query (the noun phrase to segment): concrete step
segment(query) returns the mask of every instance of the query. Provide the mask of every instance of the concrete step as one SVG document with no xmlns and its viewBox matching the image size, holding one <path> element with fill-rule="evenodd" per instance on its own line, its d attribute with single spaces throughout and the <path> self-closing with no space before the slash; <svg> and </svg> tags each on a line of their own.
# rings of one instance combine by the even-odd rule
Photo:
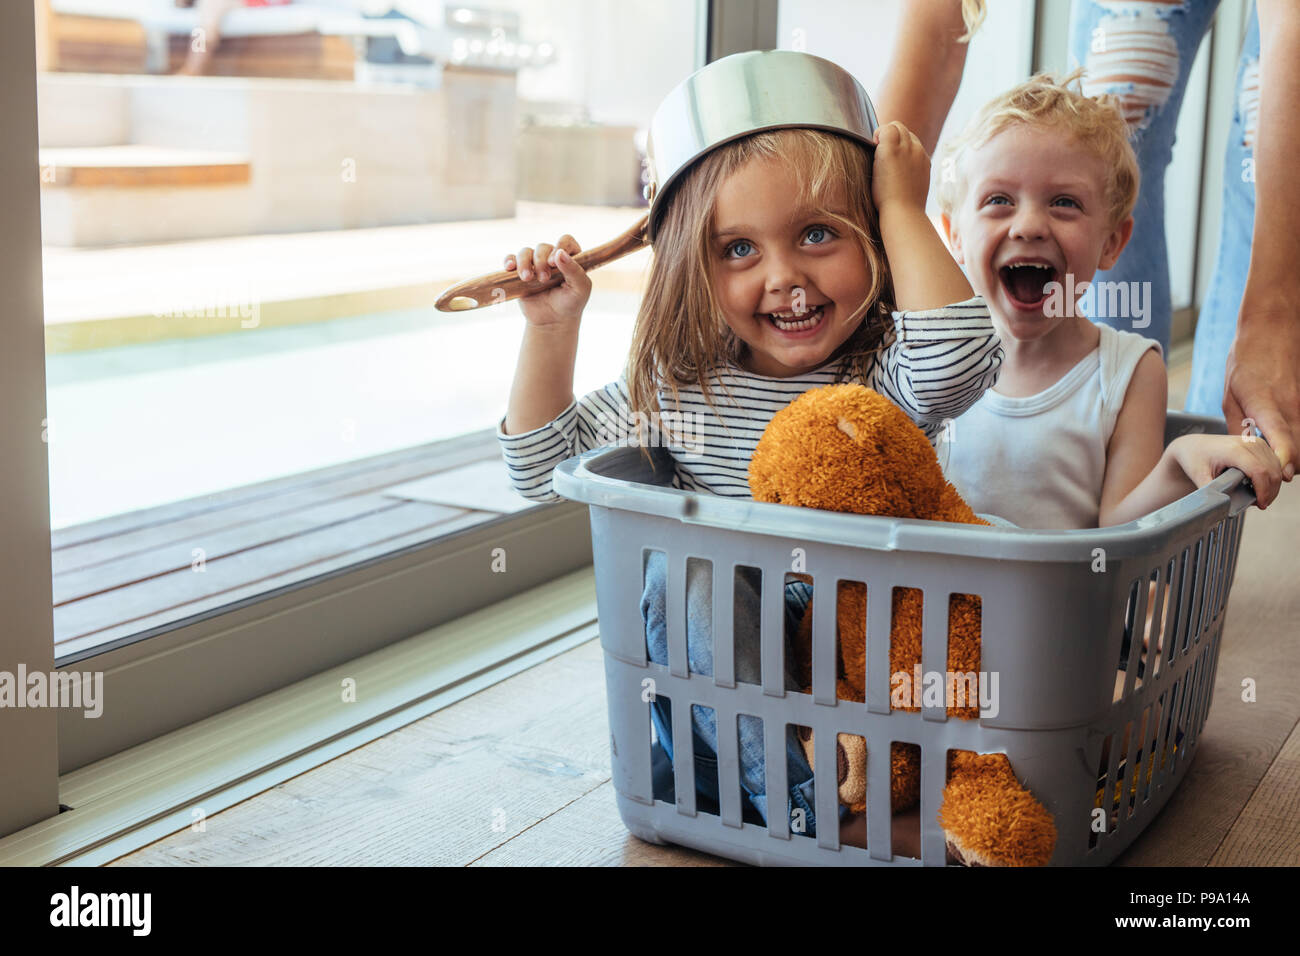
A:
<svg viewBox="0 0 1300 956">
<path fill-rule="evenodd" d="M 199 186 L 248 183 L 251 178 L 251 160 L 246 154 L 205 150 L 132 144 L 83 147 L 44 148 L 40 150 L 41 180 L 43 187 L 130 187 Z"/>
</svg>

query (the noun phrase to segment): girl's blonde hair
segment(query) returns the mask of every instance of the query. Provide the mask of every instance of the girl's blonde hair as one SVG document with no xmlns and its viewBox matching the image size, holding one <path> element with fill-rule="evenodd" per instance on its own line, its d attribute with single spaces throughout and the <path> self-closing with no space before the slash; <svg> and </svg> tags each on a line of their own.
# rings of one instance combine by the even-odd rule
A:
<svg viewBox="0 0 1300 956">
<path fill-rule="evenodd" d="M 1112 227 L 1130 216 L 1136 203 L 1140 182 L 1139 167 L 1119 98 L 1106 94 L 1090 98 L 1070 85 L 1080 86 L 1083 69 L 1077 69 L 1060 79 L 1049 73 L 1039 73 L 983 105 L 960 136 L 944 144 L 937 167 L 944 170 L 938 186 L 939 207 L 949 217 L 964 198 L 968 182 L 962 161 L 966 153 L 985 144 L 1000 132 L 1014 125 L 1061 131 L 1077 143 L 1080 149 L 1099 157 L 1105 168 L 1103 191 Z"/>
<path fill-rule="evenodd" d="M 732 175 L 753 160 L 784 163 L 797 184 L 790 206 L 813 209 L 843 235 L 856 238 L 871 277 L 862 323 L 831 357 L 839 360 L 836 381 L 865 376 L 877 352 L 892 342 L 894 294 L 871 193 L 872 157 L 866 144 L 827 131 L 805 128 L 789 128 L 757 132 L 720 146 L 697 161 L 674 186 L 657 230 L 647 288 L 636 317 L 626 376 L 634 421 L 659 420 L 659 390 L 668 387 L 678 408 L 678 385 L 698 385 L 711 409 L 716 410 L 708 378 L 726 363 L 738 367 L 745 345 L 726 323 L 712 290 L 716 257 L 711 236 L 718 192 Z M 848 217 L 837 215 L 829 210 L 836 188 L 843 188 Z M 640 442 L 648 458 L 645 441 Z"/>
</svg>

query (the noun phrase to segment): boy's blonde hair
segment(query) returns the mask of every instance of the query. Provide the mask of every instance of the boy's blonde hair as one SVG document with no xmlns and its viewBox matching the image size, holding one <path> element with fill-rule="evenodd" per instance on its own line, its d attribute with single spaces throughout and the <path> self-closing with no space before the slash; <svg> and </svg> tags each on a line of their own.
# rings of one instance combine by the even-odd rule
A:
<svg viewBox="0 0 1300 956">
<path fill-rule="evenodd" d="M 977 113 L 960 136 L 946 143 L 940 153 L 938 196 L 941 212 L 950 217 L 965 197 L 967 183 L 962 162 L 964 154 L 983 145 L 999 133 L 1017 124 L 1037 129 L 1056 129 L 1071 135 L 1081 147 L 1101 159 L 1107 172 L 1102 192 L 1110 212 L 1110 227 L 1116 226 L 1133 212 L 1141 182 L 1137 159 L 1130 142 L 1130 132 L 1117 97 L 1105 94 L 1092 98 L 1069 86 L 1080 79 L 1084 71 L 1076 70 L 1060 80 L 1050 73 L 1040 73 L 987 103 Z"/>
<path fill-rule="evenodd" d="M 678 403 L 678 384 L 699 385 L 710 407 L 716 409 L 707 379 L 724 364 L 739 365 L 745 345 L 727 325 L 713 291 L 716 253 L 711 236 L 717 197 L 722 185 L 737 171 L 752 161 L 777 161 L 789 169 L 797 185 L 788 202 L 813 209 L 843 236 L 856 239 L 871 277 L 866 312 L 859 327 L 831 357 L 839 359 L 837 382 L 866 374 L 876 353 L 892 341 L 894 293 L 871 192 L 872 162 L 870 147 L 838 134 L 812 128 L 784 128 L 751 134 L 716 148 L 697 161 L 672 188 L 654 243 L 647 288 L 639 307 L 626 372 L 631 411 L 656 421 L 661 410 L 657 391 L 667 388 Z M 829 210 L 836 187 L 842 188 L 848 217 L 839 216 Z"/>
</svg>

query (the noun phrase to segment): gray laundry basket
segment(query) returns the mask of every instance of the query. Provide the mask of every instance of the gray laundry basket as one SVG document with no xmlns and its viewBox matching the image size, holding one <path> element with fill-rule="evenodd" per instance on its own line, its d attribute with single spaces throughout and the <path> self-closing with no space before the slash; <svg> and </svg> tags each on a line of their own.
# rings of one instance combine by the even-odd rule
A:
<svg viewBox="0 0 1300 956">
<path fill-rule="evenodd" d="M 637 447 L 601 448 L 559 464 L 553 476 L 557 493 L 590 505 L 601 642 L 605 652 L 613 779 L 621 817 L 632 834 L 653 843 L 672 842 L 755 864 L 944 865 L 946 838 L 935 819 L 943 794 L 948 749 L 1007 754 L 1016 775 L 1054 817 L 1058 834 L 1052 865 L 1107 864 L 1131 843 L 1162 807 L 1186 772 L 1210 705 L 1223 623 L 1246 507 L 1255 500 L 1240 471 L 1231 469 L 1197 492 L 1133 523 L 1105 529 L 1060 532 L 1004 529 L 846 514 L 671 489 L 672 460 L 659 448 L 652 468 Z M 786 725 L 811 727 L 816 735 L 815 780 L 836 781 L 836 733 L 858 734 L 867 742 L 867 847 L 840 846 L 837 826 L 818 826 L 815 839 L 794 832 L 780 800 L 771 800 L 767 827 L 743 820 L 735 728 L 739 713 L 764 721 L 767 794 L 787 794 Z M 941 701 L 916 712 L 890 711 L 890 595 L 896 586 L 923 591 L 922 671 L 943 673 L 946 667 L 948 594 L 981 597 L 982 672 L 998 675 L 997 715 L 976 720 L 950 719 Z M 783 678 L 784 578 L 800 553 L 817 593 L 835 593 L 840 580 L 866 583 L 867 702 L 837 700 L 833 602 L 813 600 L 813 694 L 787 691 Z M 688 673 L 684 584 L 687 558 L 711 561 L 715 595 L 731 595 L 736 565 L 760 568 L 762 685 L 736 682 L 732 640 L 716 642 L 713 677 Z M 921 859 L 891 857 L 889 761 L 872 755 L 887 754 L 891 740 L 921 745 Z M 669 666 L 648 662 L 640 602 L 646 551 L 666 552 Z M 718 722 L 719 813 L 697 811 L 691 743 L 691 704 L 713 708 Z M 676 804 L 653 799 L 647 687 L 671 700 Z M 1186 432 L 1224 433 L 1223 420 L 1169 412 L 1165 442 Z M 835 821 L 838 796 L 834 785 L 815 787 L 817 820 Z M 713 603 L 713 635 L 733 635 L 732 601 Z M 1144 660 L 1142 638 L 1149 604 L 1153 612 Z"/>
</svg>

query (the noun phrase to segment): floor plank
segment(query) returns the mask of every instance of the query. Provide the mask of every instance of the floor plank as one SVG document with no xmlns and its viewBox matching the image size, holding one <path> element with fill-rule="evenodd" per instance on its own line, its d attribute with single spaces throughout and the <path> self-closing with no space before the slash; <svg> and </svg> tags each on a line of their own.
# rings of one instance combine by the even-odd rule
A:
<svg viewBox="0 0 1300 956">
<path fill-rule="evenodd" d="M 689 848 L 672 846 L 659 847 L 642 841 L 627 831 L 618 813 L 612 781 L 607 781 L 472 863 L 477 866 L 738 866 L 734 862 Z"/>
<path fill-rule="evenodd" d="M 1211 866 L 1300 866 L 1300 724 L 1297 724 L 1238 819 L 1211 860 Z"/>
<path fill-rule="evenodd" d="M 468 865 L 610 780 L 607 721 L 603 691 L 603 652 L 594 640 L 207 819 L 205 832 L 182 831 L 115 862 L 125 865 L 192 863 L 240 865 L 271 863 L 347 865 L 384 864 Z"/>
</svg>

